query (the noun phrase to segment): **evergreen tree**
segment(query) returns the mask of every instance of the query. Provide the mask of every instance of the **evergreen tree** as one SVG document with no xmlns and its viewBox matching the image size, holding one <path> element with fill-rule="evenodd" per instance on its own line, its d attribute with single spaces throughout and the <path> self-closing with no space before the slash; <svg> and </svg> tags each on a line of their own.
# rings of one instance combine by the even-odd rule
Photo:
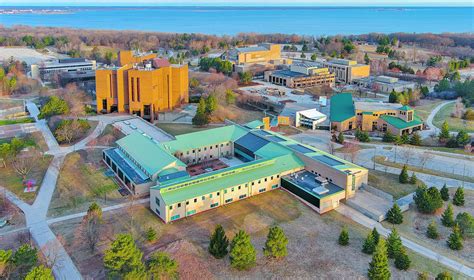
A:
<svg viewBox="0 0 474 280">
<path fill-rule="evenodd" d="M 436 187 L 430 187 L 429 189 L 428 187 L 427 193 L 429 197 L 429 213 L 433 213 L 437 210 L 443 206 L 443 201 L 441 197 L 441 195 L 439 191 Z"/>
<path fill-rule="evenodd" d="M 270 228 L 265 245 L 263 252 L 266 257 L 279 258 L 285 257 L 287 254 L 287 248 L 288 240 L 283 230 L 279 226 L 275 226 Z"/>
<path fill-rule="evenodd" d="M 25 280 L 54 280 L 51 269 L 48 268 L 43 266 L 44 265 L 41 265 L 34 268 L 26 275 Z"/>
<path fill-rule="evenodd" d="M 453 280 L 453 278 L 449 272 L 445 271 L 440 273 L 436 276 L 435 280 Z"/>
<path fill-rule="evenodd" d="M 201 97 L 198 104 L 196 113 L 192 120 L 192 123 L 199 126 L 206 125 L 209 123 L 209 118 L 208 114 L 206 110 L 206 102 L 204 98 L 202 97 Z"/>
<path fill-rule="evenodd" d="M 437 225 L 435 221 L 433 220 L 428 226 L 426 234 L 428 238 L 435 239 L 436 239 L 440 236 L 439 235 L 437 228 Z"/>
<path fill-rule="evenodd" d="M 374 244 L 377 245 L 380 239 L 380 235 L 375 227 L 374 227 L 371 233 L 373 237 L 374 241 Z"/>
<path fill-rule="evenodd" d="M 408 134 L 407 133 L 403 133 L 401 137 L 401 140 L 402 144 L 408 144 L 410 143 L 410 139 Z"/>
<path fill-rule="evenodd" d="M 12 254 L 12 250 L 6 250 L 0 249 L 0 277 L 3 276 L 3 275 L 11 261 Z M 1 66 L 0 69 L 2 69 Z"/>
<path fill-rule="evenodd" d="M 179 279 L 178 271 L 179 267 L 178 263 L 167 254 L 167 253 L 159 251 L 155 251 L 147 261 L 148 272 L 153 279 Z M 141 278 L 134 278 L 137 279 L 143 279 Z"/>
<path fill-rule="evenodd" d="M 36 265 L 38 261 L 38 257 L 37 250 L 38 249 L 34 248 L 28 244 L 24 244 L 18 248 L 13 255 L 12 260 L 12 262 L 18 270 L 20 274 L 24 274 L 31 270 Z"/>
<path fill-rule="evenodd" d="M 395 141 L 396 140 L 396 136 L 389 130 L 387 130 L 384 135 L 382 139 L 383 142 L 388 142 L 390 143 Z"/>
<path fill-rule="evenodd" d="M 311 56 L 311 60 L 314 61 L 316 61 L 317 57 L 317 56 L 314 52 Z"/>
<path fill-rule="evenodd" d="M 455 136 L 451 136 L 447 142 L 446 143 L 446 147 L 451 148 L 457 148 L 459 146 Z"/>
<path fill-rule="evenodd" d="M 397 203 L 394 203 L 394 205 L 392 207 L 387 213 L 386 217 L 388 222 L 392 223 L 393 224 L 399 224 L 403 223 L 403 216 L 400 208 Z"/>
<path fill-rule="evenodd" d="M 453 204 L 457 206 L 464 206 L 465 202 L 464 194 L 464 190 L 463 187 L 458 187 L 453 197 Z"/>
<path fill-rule="evenodd" d="M 460 130 L 457 134 L 456 139 L 457 144 L 463 146 L 464 146 L 470 142 L 470 138 L 468 134 L 464 130 Z"/>
<path fill-rule="evenodd" d="M 459 226 L 463 237 L 466 238 L 473 238 L 474 236 L 474 217 L 468 213 L 466 212 L 458 213 L 458 214 L 455 221 Z"/>
<path fill-rule="evenodd" d="M 457 224 L 453 226 L 452 232 L 448 238 L 447 243 L 449 247 L 453 250 L 461 250 L 463 247 L 463 240 L 461 232 L 459 227 Z"/>
<path fill-rule="evenodd" d="M 229 242 L 224 230 L 222 226 L 218 224 L 215 228 L 214 233 L 211 235 L 209 248 L 208 249 L 209 251 L 215 258 L 220 259 L 227 255 L 228 251 Z"/>
<path fill-rule="evenodd" d="M 443 201 L 448 201 L 449 199 L 449 191 L 447 187 L 446 182 L 441 189 L 440 191 L 441 197 Z"/>
<path fill-rule="evenodd" d="M 443 225 L 447 227 L 451 227 L 455 224 L 454 220 L 454 216 L 452 206 L 450 202 L 442 215 L 442 216 L 441 220 Z"/>
<path fill-rule="evenodd" d="M 410 139 L 410 143 L 411 145 L 420 146 L 422 142 L 421 143 L 421 138 L 419 134 L 416 132 L 414 132 L 411 137 Z"/>
<path fill-rule="evenodd" d="M 410 179 L 409 183 L 415 185 L 417 182 L 417 178 L 415 173 L 413 172 L 411 177 L 410 178 Z"/>
<path fill-rule="evenodd" d="M 215 94 L 209 94 L 205 101 L 206 103 L 206 111 L 209 115 L 210 114 L 216 110 L 218 106 L 218 102 L 216 97 Z"/>
<path fill-rule="evenodd" d="M 403 184 L 409 183 L 408 167 L 405 165 L 404 165 L 399 176 L 399 182 Z"/>
<path fill-rule="evenodd" d="M 395 267 L 400 270 L 408 270 L 411 264 L 411 261 L 405 249 L 402 247 L 400 251 L 395 257 Z"/>
<path fill-rule="evenodd" d="M 389 258 L 395 258 L 401 251 L 403 247 L 401 239 L 396 229 L 394 228 L 393 228 L 387 240 L 387 253 Z"/>
<path fill-rule="evenodd" d="M 398 93 L 393 90 L 392 91 L 389 96 L 389 103 L 399 103 L 400 100 L 399 95 Z"/>
<path fill-rule="evenodd" d="M 142 259 L 143 254 L 138 247 L 137 247 L 133 238 L 130 234 L 118 234 L 115 239 L 110 246 L 110 248 L 105 251 L 104 256 L 104 266 L 107 270 L 112 278 L 119 276 L 125 276 L 126 274 L 136 270 L 137 271 L 144 271 L 145 269 Z"/>
<path fill-rule="evenodd" d="M 367 53 L 367 51 L 364 56 L 364 60 L 366 64 L 370 64 L 370 59 Z"/>
<path fill-rule="evenodd" d="M 146 239 L 148 242 L 152 242 L 156 240 L 157 236 L 157 234 L 155 230 L 151 227 L 149 227 L 146 231 Z"/>
<path fill-rule="evenodd" d="M 376 246 L 372 233 L 369 233 L 363 245 L 362 252 L 366 254 L 371 254 L 373 253 L 375 249 L 375 244 Z"/>
<path fill-rule="evenodd" d="M 230 247 L 230 254 L 231 266 L 239 270 L 246 270 L 252 267 L 256 264 L 256 253 L 255 249 L 250 240 L 250 236 L 244 231 L 240 230 L 232 240 Z"/>
<path fill-rule="evenodd" d="M 344 144 L 345 138 L 344 140 L 344 136 L 342 132 L 341 132 L 338 134 L 337 141 L 339 144 Z"/>
<path fill-rule="evenodd" d="M 344 226 L 341 231 L 338 241 L 339 245 L 346 246 L 349 244 L 349 233 L 347 229 L 348 228 Z"/>
<path fill-rule="evenodd" d="M 420 272 L 418 275 L 417 279 L 420 280 L 429 280 L 430 278 L 428 273 L 424 271 L 425 272 Z"/>
<path fill-rule="evenodd" d="M 442 141 L 450 138 L 449 127 L 449 126 L 447 122 L 448 121 L 444 121 L 442 125 L 441 132 L 440 130 L 439 137 L 440 141 Z"/>
<path fill-rule="evenodd" d="M 368 278 L 371 280 L 389 280 L 391 276 L 387 254 L 387 250 L 385 244 L 385 242 L 382 238 L 377 245 L 372 260 L 369 265 L 368 274 Z"/>
</svg>

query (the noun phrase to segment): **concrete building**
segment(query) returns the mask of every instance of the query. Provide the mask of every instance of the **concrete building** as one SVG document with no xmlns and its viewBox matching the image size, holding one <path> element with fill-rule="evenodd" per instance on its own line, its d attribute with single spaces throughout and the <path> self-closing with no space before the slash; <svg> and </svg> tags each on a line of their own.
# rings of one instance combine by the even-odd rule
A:
<svg viewBox="0 0 474 280">
<path fill-rule="evenodd" d="M 381 92 L 387 93 L 391 93 L 392 91 L 399 92 L 403 92 L 410 89 L 413 90 L 415 89 L 416 85 L 414 82 L 404 81 L 397 79 L 399 78 L 384 76 L 378 76 L 375 80 L 373 87 L 375 89 Z"/>
<path fill-rule="evenodd" d="M 313 130 L 320 126 L 329 127 L 329 122 L 327 118 L 327 115 L 320 111 L 324 108 L 320 105 L 313 103 L 304 103 L 296 102 L 294 103 L 286 103 L 280 115 L 281 116 L 285 116 L 289 118 L 291 125 L 298 127 L 302 126 L 307 127 Z"/>
<path fill-rule="evenodd" d="M 344 59 L 334 59 L 334 60 L 323 62 L 323 66 L 328 68 L 330 72 L 334 74 L 337 82 L 348 83 L 352 83 L 353 79 L 358 79 L 366 77 L 369 77 L 370 73 L 370 65 L 358 64 L 356 61 Z"/>
<path fill-rule="evenodd" d="M 363 168 L 307 145 L 302 144 L 274 132 L 251 127 L 261 127 L 260 121 L 257 125 L 249 124 L 245 126 L 232 125 L 176 136 L 175 140 L 159 143 L 140 133 L 134 133 L 117 141 L 118 147 L 103 151 L 103 160 L 114 172 L 122 183 L 135 194 L 146 194 L 149 190 L 151 210 L 167 223 L 281 187 L 314 205 L 321 214 L 337 207 L 342 200 L 351 198 L 361 185 L 367 183 L 368 171 Z"/>
<path fill-rule="evenodd" d="M 86 75 L 92 73 L 96 70 L 96 61 L 92 60 L 88 60 L 83 58 L 66 58 L 52 61 L 48 61 L 38 64 L 31 64 L 31 76 L 36 79 L 40 79 L 46 81 L 53 79 L 57 75 L 67 73 L 72 74 L 76 73 Z"/>
<path fill-rule="evenodd" d="M 103 113 L 118 112 L 135 114 L 151 121 L 156 120 L 160 111 L 169 110 L 188 102 L 188 65 L 172 65 L 162 59 L 156 58 L 155 54 L 138 54 L 131 55 L 130 51 L 121 52 L 119 54 L 120 66 L 106 66 L 96 71 L 96 85 L 97 107 L 98 112 Z"/>
<path fill-rule="evenodd" d="M 307 63 L 294 63 L 290 66 L 290 70 L 266 71 L 264 77 L 265 81 L 270 82 L 274 84 L 285 86 L 291 88 L 301 88 L 318 86 L 327 85 L 333 87 L 335 80 L 335 75 L 329 72 L 328 68 L 321 68 L 318 64 L 314 63 Z"/>
<path fill-rule="evenodd" d="M 414 109 L 408 106 L 397 103 L 367 102 L 354 102 L 350 93 L 340 93 L 331 97 L 330 108 L 330 115 L 331 127 L 338 131 L 345 131 L 359 129 L 363 131 L 379 131 L 384 132 L 389 131 L 396 135 L 409 134 L 423 128 L 423 122 L 415 113 Z"/>
<path fill-rule="evenodd" d="M 243 72 L 251 71 L 255 69 L 261 71 L 269 68 L 273 68 L 279 65 L 288 65 L 293 62 L 289 59 L 285 59 L 281 57 L 281 46 L 276 44 L 271 44 L 266 43 L 257 45 L 245 47 L 239 47 L 228 51 L 221 55 L 222 60 L 227 60 L 233 63 L 234 71 L 238 73 Z"/>
</svg>

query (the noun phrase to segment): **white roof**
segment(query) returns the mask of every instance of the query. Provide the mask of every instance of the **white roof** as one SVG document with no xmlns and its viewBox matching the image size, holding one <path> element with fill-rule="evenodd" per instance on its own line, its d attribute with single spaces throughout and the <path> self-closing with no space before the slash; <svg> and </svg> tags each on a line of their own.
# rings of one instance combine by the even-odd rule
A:
<svg viewBox="0 0 474 280">
<path fill-rule="evenodd" d="M 326 115 L 320 112 L 315 109 L 308 109 L 310 110 L 299 111 L 298 113 L 305 116 L 307 118 L 318 120 L 317 119 L 325 118 L 326 116 Z"/>
<path fill-rule="evenodd" d="M 357 110 L 365 111 L 370 112 L 385 110 L 396 110 L 403 106 L 403 105 L 399 103 L 395 103 L 375 102 L 354 102 L 355 108 Z"/>
</svg>

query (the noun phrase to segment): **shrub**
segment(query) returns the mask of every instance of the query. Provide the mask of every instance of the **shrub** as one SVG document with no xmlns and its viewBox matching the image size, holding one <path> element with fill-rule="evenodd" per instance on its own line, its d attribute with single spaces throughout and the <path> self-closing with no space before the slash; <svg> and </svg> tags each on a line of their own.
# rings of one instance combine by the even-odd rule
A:
<svg viewBox="0 0 474 280">
<path fill-rule="evenodd" d="M 416 132 L 414 132 L 411 137 L 410 139 L 410 143 L 411 145 L 420 146 L 422 142 L 421 139 L 420 135 Z"/>
<path fill-rule="evenodd" d="M 349 233 L 347 229 L 348 228 L 344 226 L 341 231 L 338 241 L 339 245 L 346 246 L 349 244 Z"/>
<path fill-rule="evenodd" d="M 387 254 L 387 251 L 384 240 L 380 240 L 376 247 L 372 260 L 369 265 L 368 274 L 368 278 L 372 280 L 389 280 L 391 276 Z"/>
<path fill-rule="evenodd" d="M 394 227 L 387 239 L 387 253 L 389 258 L 395 258 L 401 251 L 403 247 L 401 239 L 396 229 Z"/>
<path fill-rule="evenodd" d="M 459 146 L 455 136 L 451 136 L 447 142 L 446 143 L 446 147 L 451 148 L 457 148 Z"/>
<path fill-rule="evenodd" d="M 468 120 L 474 120 L 474 110 L 472 109 L 467 109 L 464 114 L 463 117 L 463 119 Z"/>
<path fill-rule="evenodd" d="M 395 267 L 400 270 L 408 270 L 411 264 L 411 260 L 403 248 L 395 257 Z"/>
<path fill-rule="evenodd" d="M 68 113 L 70 109 L 66 101 L 62 99 L 61 99 L 57 96 L 51 96 L 46 104 L 41 108 L 40 113 L 37 117 L 41 119 L 50 117 L 56 115 L 60 115 Z"/>
<path fill-rule="evenodd" d="M 435 280 L 452 280 L 453 278 L 449 272 L 445 271 L 440 273 L 436 276 Z"/>
<path fill-rule="evenodd" d="M 148 272 L 153 279 L 178 279 L 178 272 L 179 266 L 177 262 L 173 259 L 165 252 L 157 251 L 152 254 L 149 260 L 147 260 L 147 264 Z M 134 279 L 144 279 L 140 277 Z"/>
<path fill-rule="evenodd" d="M 394 142 L 396 140 L 396 136 L 393 134 L 388 130 L 387 130 L 384 135 L 382 139 L 383 142 Z"/>
<path fill-rule="evenodd" d="M 432 187 L 428 189 L 424 186 L 419 186 L 416 191 L 414 196 L 414 200 L 418 210 L 422 213 L 430 214 L 434 213 L 437 209 L 441 208 L 443 204 L 440 193 L 436 187 Z"/>
<path fill-rule="evenodd" d="M 52 270 L 42 265 L 41 265 L 34 268 L 26 275 L 25 280 L 54 280 L 54 278 L 52 274 Z"/>
<path fill-rule="evenodd" d="M 151 227 L 149 227 L 146 231 L 146 239 L 148 242 L 152 242 L 156 240 L 157 236 L 157 234 L 155 230 Z"/>
<path fill-rule="evenodd" d="M 413 172 L 411 177 L 410 178 L 409 183 L 415 185 L 417 182 L 418 181 L 415 173 Z"/>
<path fill-rule="evenodd" d="M 341 131 L 338 135 L 337 140 L 338 143 L 340 144 L 344 144 L 345 139 L 343 134 Z"/>
<path fill-rule="evenodd" d="M 358 141 L 363 142 L 370 142 L 370 138 L 367 132 L 359 130 L 358 128 L 355 133 L 355 136 Z"/>
<path fill-rule="evenodd" d="M 456 137 L 456 141 L 458 145 L 463 146 L 464 146 L 470 142 L 470 136 L 464 130 L 460 130 L 457 134 Z"/>
<path fill-rule="evenodd" d="M 135 271 L 144 271 L 145 269 L 142 259 L 143 254 L 137 246 L 133 238 L 130 234 L 118 234 L 115 239 L 111 244 L 109 248 L 104 253 L 103 262 L 104 260 L 104 266 L 112 278 L 119 276 L 124 276 L 128 273 Z"/>
</svg>

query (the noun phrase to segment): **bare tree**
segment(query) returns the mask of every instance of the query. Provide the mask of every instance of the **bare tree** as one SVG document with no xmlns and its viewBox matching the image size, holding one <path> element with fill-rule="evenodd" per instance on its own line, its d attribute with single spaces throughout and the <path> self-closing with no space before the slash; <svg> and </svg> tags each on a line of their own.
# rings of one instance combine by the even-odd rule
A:
<svg viewBox="0 0 474 280">
<path fill-rule="evenodd" d="M 329 141 L 327 145 L 328 145 L 328 152 L 333 155 L 335 151 L 335 143 L 333 141 Z"/>
<path fill-rule="evenodd" d="M 413 150 L 413 147 L 409 146 L 403 146 L 405 147 L 400 147 L 401 152 L 400 150 L 401 155 L 404 159 L 405 160 L 405 164 L 409 164 L 408 163 L 411 158 Z"/>
<path fill-rule="evenodd" d="M 348 154 L 350 160 L 353 164 L 356 161 L 360 148 L 359 144 L 355 142 L 347 142 L 343 145 L 345 145 L 345 149 L 347 154 Z"/>
<path fill-rule="evenodd" d="M 11 159 L 11 165 L 16 173 L 20 176 L 21 176 L 24 181 L 28 175 L 33 167 L 37 164 L 37 161 L 41 159 L 41 154 L 35 149 L 37 148 L 29 148 L 29 150 L 27 151 L 23 151 L 15 157 Z"/>
<path fill-rule="evenodd" d="M 428 152 L 423 152 L 420 156 L 419 158 L 421 167 L 422 171 L 423 170 L 425 165 L 431 160 L 434 158 L 434 155 Z"/>
<path fill-rule="evenodd" d="M 83 219 L 82 224 L 84 237 L 87 242 L 92 253 L 94 252 L 100 237 L 100 225 L 102 222 L 102 210 L 98 204 L 94 203 L 89 207 L 87 214 Z"/>
</svg>

